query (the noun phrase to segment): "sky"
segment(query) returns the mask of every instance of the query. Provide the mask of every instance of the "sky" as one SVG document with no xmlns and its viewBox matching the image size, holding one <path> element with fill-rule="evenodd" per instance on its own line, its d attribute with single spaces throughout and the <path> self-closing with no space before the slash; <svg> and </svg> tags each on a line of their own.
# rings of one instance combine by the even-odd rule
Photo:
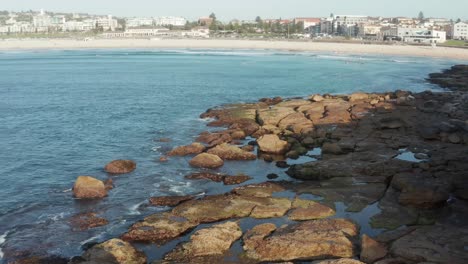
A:
<svg viewBox="0 0 468 264">
<path fill-rule="evenodd" d="M 315 0 L 231 0 L 227 1 L 215 0 L 133 0 L 129 1 L 107 0 L 83 0 L 75 1 L 53 0 L 1 0 L 0 10 L 18 11 L 27 10 L 38 10 L 42 8 L 48 11 L 61 12 L 79 12 L 104 15 L 111 14 L 115 16 L 146 16 L 150 17 L 165 16 L 182 16 L 193 21 L 202 16 L 207 16 L 212 12 L 216 13 L 217 18 L 223 21 L 228 21 L 232 19 L 253 20 L 258 16 L 266 18 L 323 17 L 332 14 L 341 15 L 398 16 L 416 17 L 421 10 L 426 17 L 443 17 L 455 19 L 460 18 L 468 21 L 468 0 L 337 0 L 333 1 Z"/>
</svg>

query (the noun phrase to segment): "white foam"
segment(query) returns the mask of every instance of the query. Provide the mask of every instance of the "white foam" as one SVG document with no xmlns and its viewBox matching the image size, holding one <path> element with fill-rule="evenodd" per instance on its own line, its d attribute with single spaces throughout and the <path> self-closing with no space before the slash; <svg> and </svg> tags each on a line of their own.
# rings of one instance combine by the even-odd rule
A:
<svg viewBox="0 0 468 264">
<path fill-rule="evenodd" d="M 101 233 L 88 239 L 83 241 L 80 243 L 81 245 L 82 246 L 86 244 L 94 241 L 97 240 L 102 237 L 102 235 L 106 234 L 105 233 Z"/>
<path fill-rule="evenodd" d="M 144 202 L 141 202 L 132 206 L 129 209 L 129 213 L 127 214 L 132 215 L 139 215 L 142 213 L 139 211 L 139 207 L 147 201 L 142 201 Z"/>
<path fill-rule="evenodd" d="M 4 255 L 3 250 L 2 252 L 2 248 L 1 246 L 6 242 L 6 238 L 9 232 L 10 231 L 6 231 L 3 235 L 0 236 L 0 259 L 2 259 Z"/>
</svg>

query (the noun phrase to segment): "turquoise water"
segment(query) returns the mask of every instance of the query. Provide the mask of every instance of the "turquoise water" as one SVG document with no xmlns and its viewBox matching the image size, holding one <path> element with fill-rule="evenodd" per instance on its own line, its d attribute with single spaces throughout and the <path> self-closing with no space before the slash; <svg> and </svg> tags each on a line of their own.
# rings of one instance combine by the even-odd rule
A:
<svg viewBox="0 0 468 264">
<path fill-rule="evenodd" d="M 83 245 L 119 235 L 132 223 L 147 215 L 163 209 L 147 207 L 146 202 L 149 196 L 194 193 L 216 193 L 228 190 L 219 184 L 184 180 L 183 176 L 194 171 L 187 165 L 187 158 L 173 158 L 167 163 L 158 163 L 159 156 L 177 145 L 190 143 L 196 135 L 205 129 L 206 121 L 197 117 L 208 108 L 227 103 L 254 101 L 262 97 L 280 96 L 285 97 L 305 96 L 316 93 L 348 93 L 359 90 L 380 92 L 401 89 L 420 91 L 437 88 L 427 83 L 425 79 L 429 73 L 439 71 L 457 62 L 424 58 L 409 58 L 374 56 L 352 56 L 332 54 L 294 53 L 266 51 L 160 50 L 91 50 L 59 51 L 44 51 L 0 52 L 0 205 L 0 255 L 19 250 L 68 256 L 81 255 Z M 139 165 L 134 173 L 113 178 L 116 187 L 102 201 L 86 202 L 73 199 L 70 188 L 78 175 L 90 175 L 103 179 L 108 178 L 102 168 L 106 163 L 119 158 L 134 159 Z M 288 179 L 283 170 L 261 161 L 229 162 L 220 171 L 231 173 L 247 173 L 254 177 L 254 182 L 265 181 L 268 173 L 278 173 L 281 179 Z M 73 232 L 67 222 L 71 215 L 90 210 L 97 212 L 109 219 L 110 225 L 82 232 Z M 171 138 L 171 143 L 161 143 L 159 138 Z"/>
</svg>

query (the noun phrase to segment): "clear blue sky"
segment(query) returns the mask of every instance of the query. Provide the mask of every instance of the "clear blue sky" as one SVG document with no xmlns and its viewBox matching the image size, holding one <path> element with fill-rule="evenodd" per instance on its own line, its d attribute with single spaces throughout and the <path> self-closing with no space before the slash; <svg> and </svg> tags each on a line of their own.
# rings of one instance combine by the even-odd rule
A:
<svg viewBox="0 0 468 264">
<path fill-rule="evenodd" d="M 45 10 L 71 12 L 83 12 L 95 14 L 112 14 L 118 16 L 159 16 L 172 15 L 183 16 L 189 19 L 194 19 L 214 12 L 220 20 L 229 20 L 234 18 L 243 19 L 253 19 L 258 15 L 264 18 L 316 17 L 327 16 L 331 13 L 338 14 L 384 16 L 407 16 L 416 17 L 419 11 L 423 11 L 426 17 L 440 17 L 468 19 L 468 0 L 337 0 L 333 1 L 315 0 L 234 0 L 227 1 L 215 0 L 132 0 L 128 1 L 112 0 L 81 0 L 75 1 L 53 0 L 2 0 L 0 10 L 11 10 L 15 11 L 44 8 Z"/>
</svg>

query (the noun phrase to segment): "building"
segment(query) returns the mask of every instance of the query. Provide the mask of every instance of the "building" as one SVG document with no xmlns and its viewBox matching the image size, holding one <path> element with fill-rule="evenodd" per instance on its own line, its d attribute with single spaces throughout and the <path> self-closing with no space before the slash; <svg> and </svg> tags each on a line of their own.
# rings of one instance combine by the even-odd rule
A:
<svg viewBox="0 0 468 264">
<path fill-rule="evenodd" d="M 365 23 L 361 23 L 358 27 L 358 34 L 356 34 L 360 37 L 368 39 L 372 39 L 376 40 L 381 38 L 381 32 L 382 26 L 373 24 Z"/>
<path fill-rule="evenodd" d="M 213 22 L 214 21 L 213 18 L 207 17 L 200 17 L 198 20 L 198 24 L 202 26 L 210 26 Z"/>
<path fill-rule="evenodd" d="M 62 28 L 64 30 L 62 31 L 67 31 L 71 32 L 76 31 L 90 31 L 96 28 L 96 21 L 92 19 L 86 19 L 88 20 L 78 21 L 66 21 Z"/>
<path fill-rule="evenodd" d="M 356 36 L 358 31 L 358 30 L 357 26 L 362 23 L 368 23 L 369 19 L 367 16 L 345 15 L 339 15 L 334 17 L 333 24 L 333 33 L 339 34 L 347 36 Z"/>
<path fill-rule="evenodd" d="M 152 18 L 127 18 L 126 21 L 126 27 L 129 28 L 143 27 L 146 26 L 150 27 L 154 25 L 154 19 Z"/>
<path fill-rule="evenodd" d="M 303 23 L 303 29 L 306 31 L 310 31 L 310 29 L 309 28 L 317 26 L 320 24 L 321 20 L 320 18 L 295 18 L 294 20 L 294 24 Z"/>
<path fill-rule="evenodd" d="M 101 28 L 105 31 L 115 31 L 115 30 L 118 26 L 118 22 L 117 20 L 112 18 L 112 15 L 108 15 L 107 17 L 102 17 L 97 19 L 96 22 L 97 27 Z"/>
<path fill-rule="evenodd" d="M 402 41 L 410 43 L 420 43 L 429 44 L 436 43 L 434 44 L 446 42 L 446 31 L 440 31 L 432 30 L 425 28 L 408 28 L 398 27 L 397 35 Z"/>
<path fill-rule="evenodd" d="M 187 22 L 187 21 L 185 18 L 181 17 L 167 16 L 169 17 L 159 17 L 154 20 L 155 21 L 155 25 L 160 26 L 185 26 Z"/>
<path fill-rule="evenodd" d="M 398 25 L 401 26 L 414 26 L 418 24 L 420 22 L 412 18 L 402 17 L 397 17 L 393 19 L 393 23 Z"/>
<path fill-rule="evenodd" d="M 333 18 L 329 17 L 325 18 L 322 18 L 320 24 L 320 34 L 325 35 L 329 35 L 333 34 Z"/>
<path fill-rule="evenodd" d="M 149 28 L 146 27 L 142 28 L 130 28 L 123 32 L 112 32 L 104 33 L 103 36 L 107 38 L 157 38 L 161 37 L 172 38 L 209 38 L 210 30 L 206 27 L 197 27 L 190 30 L 186 30 L 172 31 L 166 28 L 161 27 Z"/>
<path fill-rule="evenodd" d="M 459 22 L 452 25 L 451 24 L 450 30 L 450 34 L 451 38 L 461 40 L 468 40 L 468 23 L 460 22 Z"/>
</svg>

